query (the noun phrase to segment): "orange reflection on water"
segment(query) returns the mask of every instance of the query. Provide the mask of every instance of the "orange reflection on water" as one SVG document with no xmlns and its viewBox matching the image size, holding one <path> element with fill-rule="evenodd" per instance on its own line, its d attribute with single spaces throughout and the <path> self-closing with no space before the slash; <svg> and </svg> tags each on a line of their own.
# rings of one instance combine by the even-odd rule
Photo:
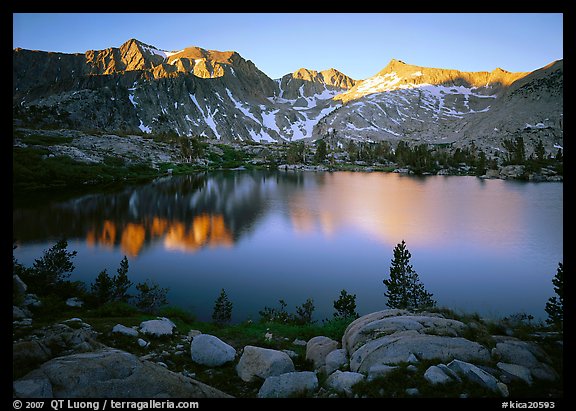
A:
<svg viewBox="0 0 576 411">
<path fill-rule="evenodd" d="M 117 224 L 109 220 L 104 221 L 101 229 L 93 228 L 86 233 L 86 241 L 89 246 L 94 246 L 98 244 L 110 247 L 119 242 L 121 250 L 130 257 L 135 257 L 141 252 L 147 240 L 150 241 L 155 238 L 163 238 L 164 248 L 188 251 L 194 251 L 202 247 L 230 246 L 234 244 L 233 236 L 227 228 L 222 215 L 201 214 L 193 218 L 192 222 L 188 225 L 178 220 L 171 221 L 165 218 L 155 217 L 137 223 L 133 222 L 122 224 Z"/>
<path fill-rule="evenodd" d="M 122 230 L 121 241 L 121 249 L 129 256 L 133 257 L 137 256 L 140 252 L 145 241 L 146 237 L 146 231 L 145 227 L 141 224 L 132 223 L 128 223 Z"/>
<path fill-rule="evenodd" d="M 411 245 L 425 245 L 444 246 L 449 238 L 471 238 L 493 244 L 497 243 L 504 233 L 515 232 L 520 222 L 520 200 L 514 191 L 506 188 L 501 181 L 482 182 L 474 178 L 461 178 L 457 191 L 453 180 L 448 181 L 446 177 L 433 177 L 421 179 L 387 173 L 358 174 L 342 172 L 325 175 L 324 183 L 317 185 L 319 194 L 311 198 L 305 191 L 297 193 L 290 199 L 290 214 L 294 231 L 308 234 L 319 227 L 326 236 L 346 227 L 357 229 L 370 235 L 387 245 L 399 243 L 403 238 Z"/>
<path fill-rule="evenodd" d="M 223 216 L 219 215 L 213 215 L 203 214 L 194 218 L 190 227 L 185 227 L 183 223 L 178 222 L 170 225 L 167 233 L 164 239 L 164 244 L 167 249 L 175 250 L 194 251 L 204 246 L 229 246 L 233 245 L 233 237 L 225 225 Z"/>
</svg>

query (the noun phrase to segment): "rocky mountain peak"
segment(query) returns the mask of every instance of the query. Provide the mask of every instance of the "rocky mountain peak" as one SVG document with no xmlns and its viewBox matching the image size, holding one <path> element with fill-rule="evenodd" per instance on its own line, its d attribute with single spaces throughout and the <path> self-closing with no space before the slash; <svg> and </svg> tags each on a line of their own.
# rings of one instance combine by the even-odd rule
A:
<svg viewBox="0 0 576 411">
<path fill-rule="evenodd" d="M 181 59 L 196 60 L 208 60 L 212 62 L 227 64 L 233 64 L 236 60 L 241 59 L 240 55 L 234 51 L 226 51 L 208 50 L 195 46 L 191 46 L 179 51 L 169 53 L 168 59 L 168 63 L 172 64 L 176 61 Z"/>
<path fill-rule="evenodd" d="M 131 38 L 120 46 L 71 54 L 13 49 L 13 106 L 21 121 L 28 121 L 41 107 L 42 123 L 54 126 L 98 129 L 109 132 L 175 133 L 190 136 L 196 135 L 228 141 L 289 141 L 320 138 L 329 134 L 341 140 L 349 139 L 370 141 L 408 139 L 446 144 L 463 141 L 491 141 L 491 150 L 497 150 L 499 139 L 529 133 L 547 138 L 547 151 L 562 143 L 562 116 L 563 62 L 557 61 L 530 73 L 513 73 L 498 67 L 492 71 L 474 72 L 418 66 L 393 58 L 378 74 L 363 80 L 355 80 L 332 68 L 323 71 L 301 68 L 274 81 L 235 51 L 209 50 L 194 46 L 175 51 L 166 51 Z"/>
</svg>

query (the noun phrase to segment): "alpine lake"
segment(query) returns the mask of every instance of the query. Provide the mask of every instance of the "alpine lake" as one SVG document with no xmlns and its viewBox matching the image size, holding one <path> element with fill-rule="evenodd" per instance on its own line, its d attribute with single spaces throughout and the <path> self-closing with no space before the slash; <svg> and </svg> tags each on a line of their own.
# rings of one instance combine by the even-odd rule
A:
<svg viewBox="0 0 576 411">
<path fill-rule="evenodd" d="M 518 313 L 532 315 L 537 321 L 546 319 L 545 302 L 554 295 L 552 279 L 563 256 L 563 183 L 538 183 L 508 180 L 485 180 L 470 176 L 415 176 L 381 172 L 210 171 L 186 176 L 166 176 L 144 184 L 81 194 L 47 194 L 13 199 L 13 234 L 18 246 L 13 252 L 17 260 L 28 267 L 59 239 L 68 239 L 68 249 L 77 251 L 70 279 L 84 281 L 88 287 L 103 269 L 114 275 L 124 255 L 129 259 L 129 278 L 135 284 L 149 279 L 168 289 L 168 302 L 192 313 L 200 320 L 209 321 L 215 300 L 223 287 L 233 304 L 232 321 L 258 320 L 260 309 L 279 306 L 278 301 L 283 298 L 290 313 L 310 297 L 315 304 L 314 321 L 333 317 L 333 303 L 343 289 L 355 295 L 359 315 L 387 308 L 383 280 L 388 277 L 394 247 L 403 240 L 412 255 L 410 263 L 439 306 L 467 313 L 477 312 L 484 317 L 497 319 Z"/>
</svg>

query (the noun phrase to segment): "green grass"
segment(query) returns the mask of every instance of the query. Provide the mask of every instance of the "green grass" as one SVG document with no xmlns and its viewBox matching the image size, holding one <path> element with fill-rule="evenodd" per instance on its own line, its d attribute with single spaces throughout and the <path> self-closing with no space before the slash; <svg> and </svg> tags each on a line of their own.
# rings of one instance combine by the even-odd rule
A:
<svg viewBox="0 0 576 411">
<path fill-rule="evenodd" d="M 29 148 L 13 147 L 13 191 L 23 191 L 35 189 L 58 188 L 91 185 L 105 185 L 120 181 L 143 181 L 158 175 L 159 172 L 144 164 L 125 165 L 123 161 L 108 156 L 102 164 L 89 164 L 76 161 L 67 156 L 57 156 L 45 159 L 48 150 L 44 148 Z"/>
<path fill-rule="evenodd" d="M 33 135 L 21 136 L 20 138 L 25 144 L 30 145 L 40 145 L 45 146 L 67 144 L 73 142 L 73 137 L 61 136 L 57 136 L 37 135 L 31 134 Z"/>
</svg>

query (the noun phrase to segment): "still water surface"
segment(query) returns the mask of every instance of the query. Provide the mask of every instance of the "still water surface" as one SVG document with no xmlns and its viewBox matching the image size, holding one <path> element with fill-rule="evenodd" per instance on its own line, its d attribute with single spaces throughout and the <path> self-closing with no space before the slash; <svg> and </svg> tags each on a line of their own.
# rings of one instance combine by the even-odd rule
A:
<svg viewBox="0 0 576 411">
<path fill-rule="evenodd" d="M 357 296 L 357 311 L 362 314 L 386 308 L 382 279 L 388 276 L 393 247 L 404 239 L 412 255 L 411 264 L 439 305 L 496 318 L 523 311 L 545 320 L 544 303 L 554 294 L 551 280 L 563 258 L 563 184 L 489 180 L 460 176 L 413 177 L 389 173 L 226 171 L 188 176 L 166 177 L 145 185 L 124 187 L 118 191 L 30 202 L 16 201 L 13 211 L 13 230 L 19 246 L 14 253 L 20 262 L 29 265 L 62 236 L 67 237 L 70 250 L 78 250 L 71 279 L 91 283 L 104 267 L 113 275 L 125 254 L 130 262 L 129 278 L 135 283 L 151 278 L 167 289 L 169 302 L 192 312 L 200 319 L 209 321 L 214 301 L 223 287 L 234 304 L 233 321 L 259 318 L 258 311 L 284 298 L 290 312 L 310 297 L 316 306 L 315 320 L 332 317 L 332 302 L 343 288 Z"/>
</svg>

